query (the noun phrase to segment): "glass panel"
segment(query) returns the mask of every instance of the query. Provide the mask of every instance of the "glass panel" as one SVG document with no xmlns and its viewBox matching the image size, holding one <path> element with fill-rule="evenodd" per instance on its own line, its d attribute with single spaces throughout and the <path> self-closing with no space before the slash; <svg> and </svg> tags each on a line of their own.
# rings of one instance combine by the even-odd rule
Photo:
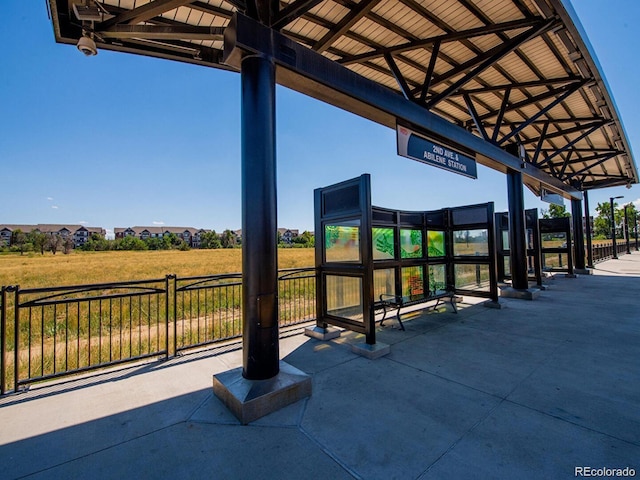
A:
<svg viewBox="0 0 640 480">
<path fill-rule="evenodd" d="M 566 232 L 553 232 L 551 233 L 546 233 L 542 234 L 542 248 L 566 248 L 567 245 L 566 240 Z"/>
<path fill-rule="evenodd" d="M 374 300 L 379 302 L 381 294 L 395 295 L 395 269 L 391 268 L 392 269 L 378 269 L 374 270 L 374 275 L 373 279 L 374 283 Z"/>
<path fill-rule="evenodd" d="M 422 230 L 414 229 L 400 229 L 400 238 L 401 258 L 423 258 L 422 239 Z"/>
<path fill-rule="evenodd" d="M 504 230 L 503 232 L 502 230 L 502 249 L 504 250 L 508 250 L 510 249 L 509 244 L 509 232 L 508 230 Z"/>
<path fill-rule="evenodd" d="M 568 269 L 568 258 L 567 254 L 563 253 L 544 253 L 542 259 L 543 263 L 542 267 L 546 269 Z"/>
<path fill-rule="evenodd" d="M 374 227 L 372 230 L 373 252 L 373 260 L 395 259 L 394 236 L 394 228 L 388 228 Z"/>
<path fill-rule="evenodd" d="M 467 265 L 457 264 L 454 266 L 455 282 L 456 288 L 470 290 L 490 291 L 489 269 L 489 265 L 477 264 L 473 264 Z"/>
<path fill-rule="evenodd" d="M 488 255 L 489 250 L 488 245 L 488 232 L 485 228 L 478 230 L 462 230 L 454 232 L 454 256 L 470 256 L 479 255 L 484 256 Z"/>
<path fill-rule="evenodd" d="M 443 231 L 427 231 L 428 257 L 441 257 L 445 255 L 445 237 Z"/>
<path fill-rule="evenodd" d="M 435 295 L 446 292 L 446 281 L 445 264 L 439 264 L 437 265 L 429 265 L 429 282 L 430 294 Z"/>
<path fill-rule="evenodd" d="M 506 276 L 510 276 L 511 275 L 510 268 L 510 257 L 506 256 L 504 258 L 503 256 L 504 264 L 504 271 Z"/>
<path fill-rule="evenodd" d="M 363 321 L 364 317 L 363 310 L 362 279 L 358 277 L 352 277 L 332 275 L 326 275 L 326 292 L 327 314 L 359 321 Z"/>
<path fill-rule="evenodd" d="M 406 299 L 412 300 L 425 297 L 423 277 L 423 269 L 420 265 L 414 267 L 408 267 L 402 268 L 402 296 Z"/>
<path fill-rule="evenodd" d="M 359 220 L 354 220 L 337 224 L 325 225 L 325 256 L 326 262 L 360 262 L 360 233 Z"/>
</svg>

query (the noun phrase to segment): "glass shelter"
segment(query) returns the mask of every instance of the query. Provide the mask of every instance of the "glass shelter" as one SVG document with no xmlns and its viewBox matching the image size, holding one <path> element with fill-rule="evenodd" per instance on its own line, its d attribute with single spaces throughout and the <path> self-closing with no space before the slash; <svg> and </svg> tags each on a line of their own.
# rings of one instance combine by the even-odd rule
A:
<svg viewBox="0 0 640 480">
<path fill-rule="evenodd" d="M 318 326 L 322 328 L 333 325 L 365 334 L 367 344 L 375 344 L 375 306 L 385 295 L 400 298 L 405 306 L 421 303 L 447 295 L 464 294 L 498 300 L 493 203 L 418 212 L 394 210 L 371 205 L 370 176 L 365 174 L 357 178 L 315 190 L 315 210 Z"/>
<path fill-rule="evenodd" d="M 548 271 L 565 272 L 569 275 L 574 275 L 571 223 L 571 217 L 562 217 L 564 218 L 540 219 L 540 230 L 542 261 L 542 269 Z"/>
<path fill-rule="evenodd" d="M 542 270 L 540 240 L 540 229 L 538 215 L 538 211 L 535 207 L 534 209 L 525 210 L 525 219 L 527 258 L 528 277 L 530 281 L 535 281 L 538 286 L 542 286 Z M 503 282 L 511 279 L 509 235 L 509 217 L 508 212 L 500 212 L 495 214 L 496 241 L 497 245 L 498 267 L 498 281 Z"/>
</svg>

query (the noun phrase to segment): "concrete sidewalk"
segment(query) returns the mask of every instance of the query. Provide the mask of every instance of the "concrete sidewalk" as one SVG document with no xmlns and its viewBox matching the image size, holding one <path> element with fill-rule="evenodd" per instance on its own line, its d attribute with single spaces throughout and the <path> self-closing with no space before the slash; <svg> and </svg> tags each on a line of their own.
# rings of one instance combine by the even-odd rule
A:
<svg viewBox="0 0 640 480">
<path fill-rule="evenodd" d="M 313 376 L 313 396 L 243 427 L 212 394 L 212 375 L 241 365 L 242 352 L 213 350 L 168 361 L 36 387 L 27 392 L 0 399 L 0 478 L 86 478 L 341 479 L 574 478 L 575 467 L 632 468 L 640 474 L 640 253 L 636 253 L 598 264 L 594 275 L 568 279 L 558 273 L 537 301 L 501 300 L 505 308 L 498 310 L 463 303 L 457 316 L 446 310 L 408 314 L 405 332 L 390 327 L 380 328 L 378 340 L 392 345 L 390 355 L 374 361 L 353 354 L 347 344 L 363 340 L 351 333 L 325 343 L 296 334 L 281 340 L 282 359 Z"/>
</svg>

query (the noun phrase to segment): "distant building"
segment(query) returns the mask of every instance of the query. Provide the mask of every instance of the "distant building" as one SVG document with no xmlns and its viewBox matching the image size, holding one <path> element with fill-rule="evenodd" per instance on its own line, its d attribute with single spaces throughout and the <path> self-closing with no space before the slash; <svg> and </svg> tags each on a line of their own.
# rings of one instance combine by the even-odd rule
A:
<svg viewBox="0 0 640 480">
<path fill-rule="evenodd" d="M 205 229 L 199 229 L 191 227 L 147 226 L 136 226 L 124 228 L 114 228 L 115 239 L 124 238 L 130 236 L 145 240 L 151 238 L 161 238 L 170 234 L 173 234 L 182 239 L 188 245 L 193 248 L 199 248 L 201 243 L 201 237 L 203 233 L 212 231 Z"/>
<path fill-rule="evenodd" d="M 280 241 L 284 243 L 291 244 L 293 243 L 293 239 L 299 235 L 299 230 L 295 229 L 280 228 L 276 229 L 280 236 Z M 235 235 L 238 241 L 242 241 L 242 230 L 240 229 L 233 232 Z"/>
<path fill-rule="evenodd" d="M 283 228 L 277 228 L 279 235 L 280 233 L 280 238 L 282 242 L 290 245 L 293 243 L 293 239 L 299 236 L 299 230 L 295 229 L 295 230 Z"/>
<path fill-rule="evenodd" d="M 19 230 L 25 234 L 33 232 L 37 232 L 52 236 L 58 236 L 64 239 L 72 237 L 74 248 L 82 246 L 90 239 L 94 233 L 104 238 L 106 234 L 106 230 L 101 227 L 86 227 L 82 225 L 39 224 L 33 225 L 0 224 L 0 245 L 11 246 L 13 241 L 13 233 Z"/>
</svg>

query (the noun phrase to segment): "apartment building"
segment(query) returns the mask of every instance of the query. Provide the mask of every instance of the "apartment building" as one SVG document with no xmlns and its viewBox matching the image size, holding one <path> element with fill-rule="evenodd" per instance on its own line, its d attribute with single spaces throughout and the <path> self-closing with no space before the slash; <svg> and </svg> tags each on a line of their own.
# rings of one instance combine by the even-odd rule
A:
<svg viewBox="0 0 640 480">
<path fill-rule="evenodd" d="M 199 229 L 191 227 L 147 226 L 133 226 L 135 227 L 117 228 L 114 229 L 114 234 L 116 239 L 131 236 L 144 240 L 151 238 L 161 238 L 172 233 L 186 242 L 191 248 L 199 248 L 201 243 L 201 237 L 203 233 L 211 231 L 206 229 Z"/>
<path fill-rule="evenodd" d="M 101 227 L 87 227 L 82 225 L 60 224 L 46 224 L 28 225 L 6 224 L 0 224 L 0 245 L 11 246 L 13 241 L 13 234 L 18 230 L 25 234 L 33 232 L 37 232 L 52 236 L 58 236 L 64 239 L 71 237 L 73 241 L 74 248 L 82 246 L 90 239 L 93 234 L 97 234 L 104 238 L 106 234 L 106 230 Z"/>
</svg>

